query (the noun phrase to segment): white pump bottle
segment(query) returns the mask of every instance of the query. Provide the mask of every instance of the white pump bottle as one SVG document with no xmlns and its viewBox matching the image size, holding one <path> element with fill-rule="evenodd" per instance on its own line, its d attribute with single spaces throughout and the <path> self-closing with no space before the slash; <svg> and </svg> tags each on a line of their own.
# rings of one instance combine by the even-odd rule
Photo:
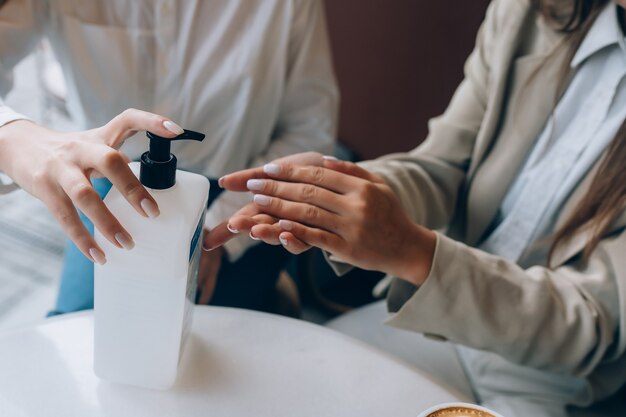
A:
<svg viewBox="0 0 626 417">
<path fill-rule="evenodd" d="M 136 246 L 130 251 L 117 248 L 96 230 L 95 239 L 107 255 L 107 264 L 95 265 L 94 324 L 94 371 L 98 377 L 109 381 L 156 389 L 169 389 L 176 380 L 178 365 L 191 320 L 196 289 L 198 267 L 202 244 L 202 233 L 210 183 L 205 177 L 176 169 L 176 157 L 170 153 L 170 141 L 183 139 L 202 140 L 204 135 L 187 130 L 174 139 L 161 138 L 149 132 L 150 150 L 142 155 L 141 164 L 132 163 L 131 168 L 157 202 L 161 214 L 156 218 L 145 218 L 136 213 L 117 189 L 112 188 L 104 200 L 108 208 L 133 237 Z"/>
</svg>

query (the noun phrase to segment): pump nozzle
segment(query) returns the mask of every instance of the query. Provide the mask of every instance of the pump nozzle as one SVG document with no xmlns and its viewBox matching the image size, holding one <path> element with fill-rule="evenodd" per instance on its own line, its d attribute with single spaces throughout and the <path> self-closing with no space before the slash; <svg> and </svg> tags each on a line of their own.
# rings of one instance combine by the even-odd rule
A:
<svg viewBox="0 0 626 417">
<path fill-rule="evenodd" d="M 189 140 L 202 141 L 206 136 L 201 133 L 185 129 L 183 133 L 173 138 L 167 138 L 156 135 L 151 132 L 146 132 L 147 136 L 150 140 L 149 151 L 141 155 L 140 179 L 141 183 L 147 187 L 155 189 L 166 189 L 172 187 L 175 183 L 175 178 L 177 159 L 170 151 L 171 141 L 180 140 Z"/>
</svg>

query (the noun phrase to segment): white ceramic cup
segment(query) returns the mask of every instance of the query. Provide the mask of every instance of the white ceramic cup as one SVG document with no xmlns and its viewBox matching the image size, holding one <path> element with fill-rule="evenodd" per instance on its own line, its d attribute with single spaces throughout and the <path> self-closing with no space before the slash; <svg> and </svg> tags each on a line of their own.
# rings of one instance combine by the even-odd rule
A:
<svg viewBox="0 0 626 417">
<path fill-rule="evenodd" d="M 474 404 L 457 402 L 459 403 L 447 403 L 439 404 L 420 413 L 418 417 L 504 417 L 499 414 L 486 408 Z"/>
</svg>

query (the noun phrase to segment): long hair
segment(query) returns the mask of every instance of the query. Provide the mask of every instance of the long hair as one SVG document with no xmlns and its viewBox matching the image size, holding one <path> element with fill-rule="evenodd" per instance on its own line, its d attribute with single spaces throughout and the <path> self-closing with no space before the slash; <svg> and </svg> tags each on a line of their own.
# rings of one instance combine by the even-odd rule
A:
<svg viewBox="0 0 626 417">
<path fill-rule="evenodd" d="M 556 248 L 583 230 L 591 233 L 583 251 L 583 261 L 588 261 L 590 256 L 610 227 L 611 223 L 618 215 L 626 203 L 626 119 L 610 144 L 591 183 L 589 190 L 579 203 L 572 214 L 558 230 L 554 233 L 548 257 L 548 265 L 551 265 L 551 260 Z M 609 0 L 531 0 L 534 6 L 547 22 L 557 30 L 568 34 L 569 57 L 572 58 L 599 13 Z M 562 71 L 561 83 L 564 85 L 569 64 L 568 59 Z"/>
</svg>

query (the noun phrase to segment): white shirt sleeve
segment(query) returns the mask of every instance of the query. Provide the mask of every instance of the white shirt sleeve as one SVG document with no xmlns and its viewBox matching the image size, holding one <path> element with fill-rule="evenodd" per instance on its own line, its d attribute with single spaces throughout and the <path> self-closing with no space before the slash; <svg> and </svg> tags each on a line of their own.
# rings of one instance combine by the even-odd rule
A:
<svg viewBox="0 0 626 417">
<path fill-rule="evenodd" d="M 290 37 L 288 54 L 290 61 L 281 107 L 272 141 L 269 147 L 249 162 L 249 167 L 260 166 L 275 159 L 292 154 L 307 151 L 317 151 L 325 154 L 332 152 L 336 133 L 339 95 L 333 70 L 322 0 L 298 0 L 294 2 L 295 9 Z M 216 200 L 207 214 L 205 225 L 210 229 L 223 222 L 251 201 L 251 195 L 247 193 L 238 193 L 225 191 Z M 235 261 L 250 247 L 258 243 L 247 236 L 240 236 L 227 243 L 225 248 L 230 260 Z"/>
<path fill-rule="evenodd" d="M 0 128 L 5 125 L 16 120 L 30 119 L 22 114 L 15 111 L 5 104 L 3 99 L 13 87 L 13 68 L 34 49 L 41 37 L 43 22 L 43 2 L 38 0 L 25 0 L 23 1 L 8 1 L 4 6 L 0 7 Z M 9 181 L 8 177 L 4 175 L 0 179 L 0 194 L 4 194 L 19 188 L 16 184 Z"/>
</svg>

